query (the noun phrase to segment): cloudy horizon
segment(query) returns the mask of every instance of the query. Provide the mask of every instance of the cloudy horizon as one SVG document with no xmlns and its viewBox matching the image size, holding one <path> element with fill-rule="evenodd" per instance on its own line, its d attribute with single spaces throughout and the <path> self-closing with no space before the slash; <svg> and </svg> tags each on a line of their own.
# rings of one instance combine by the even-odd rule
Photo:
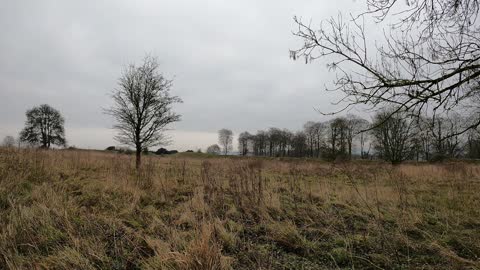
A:
<svg viewBox="0 0 480 270">
<path fill-rule="evenodd" d="M 353 11 L 363 8 L 365 4 L 350 0 L 342 0 L 334 5 L 326 5 L 320 1 L 302 1 L 283 3 L 276 1 L 244 1 L 240 2 L 208 1 L 144 1 L 92 1 L 72 3 L 52 1 L 8 1 L 0 11 L 0 24 L 2 28 L 2 40 L 0 47 L 0 136 L 11 135 L 16 136 L 25 123 L 25 110 L 46 103 L 59 110 L 64 117 L 68 144 L 83 148 L 100 149 L 116 144 L 113 138 L 112 119 L 101 111 L 113 104 L 109 95 L 115 88 L 123 68 L 129 63 L 139 63 L 147 53 L 159 59 L 161 72 L 167 77 L 174 79 L 172 93 L 182 98 L 184 103 L 175 105 L 174 110 L 182 115 L 182 121 L 170 126 L 173 143 L 166 148 L 182 150 L 204 148 L 217 142 L 217 130 L 224 128 L 232 129 L 236 135 L 243 131 L 253 132 L 274 127 L 299 130 L 306 121 L 328 119 L 315 110 L 332 111 L 338 108 L 331 104 L 339 99 L 338 93 L 327 92 L 323 89 L 334 80 L 335 74 L 327 71 L 325 63 L 319 62 L 307 65 L 302 61 L 289 60 L 289 50 L 301 46 L 302 41 L 291 34 L 295 30 L 294 15 L 318 22 L 342 11 Z"/>
</svg>

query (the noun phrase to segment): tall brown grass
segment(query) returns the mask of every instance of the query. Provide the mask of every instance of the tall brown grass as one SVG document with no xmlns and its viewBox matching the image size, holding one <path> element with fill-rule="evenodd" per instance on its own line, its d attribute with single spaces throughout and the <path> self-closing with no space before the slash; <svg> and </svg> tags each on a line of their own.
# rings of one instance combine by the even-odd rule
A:
<svg viewBox="0 0 480 270">
<path fill-rule="evenodd" d="M 340 269 L 480 269 L 480 166 L 472 163 L 408 164 L 393 167 L 382 163 L 350 163 L 336 164 L 317 161 L 286 161 L 249 158 L 206 158 L 201 155 L 164 157 L 146 156 L 142 171 L 136 172 L 132 156 L 94 151 L 52 151 L 17 149 L 0 149 L 0 269 Z"/>
</svg>

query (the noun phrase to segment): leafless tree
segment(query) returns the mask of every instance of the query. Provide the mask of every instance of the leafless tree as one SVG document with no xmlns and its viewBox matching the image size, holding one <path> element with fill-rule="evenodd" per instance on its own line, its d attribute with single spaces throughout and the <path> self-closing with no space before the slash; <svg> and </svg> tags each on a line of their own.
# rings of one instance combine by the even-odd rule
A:
<svg viewBox="0 0 480 270">
<path fill-rule="evenodd" d="M 219 144 L 223 147 L 223 151 L 224 155 L 227 155 L 229 151 L 231 151 L 233 148 L 232 144 L 233 140 L 233 132 L 230 130 L 226 129 L 222 129 L 218 131 L 218 136 Z"/>
<path fill-rule="evenodd" d="M 393 117 L 398 111 L 409 111 L 413 116 L 430 115 L 442 115 L 452 110 L 465 110 L 472 99 L 480 94 L 480 20 L 478 15 L 480 0 L 410 0 L 406 1 L 390 0 L 367 0 L 367 10 L 359 15 L 352 15 L 346 20 L 342 15 L 322 22 L 318 28 L 298 18 L 294 19 L 298 26 L 298 30 L 294 34 L 302 39 L 304 43 L 300 49 L 291 51 L 290 56 L 295 59 L 302 58 L 307 62 L 320 58 L 327 61 L 329 68 L 337 73 L 337 80 L 331 90 L 344 92 L 342 100 L 346 105 L 342 110 L 357 104 L 365 104 L 375 110 L 387 107 L 395 107 L 396 111 L 388 110 Z M 458 130 L 458 134 L 480 125 L 480 110 L 468 111 L 470 121 L 466 122 Z M 365 26 L 371 20 L 375 21 L 378 27 L 384 27 L 382 40 L 371 41 L 368 37 L 369 32 Z"/>
<path fill-rule="evenodd" d="M 266 147 L 267 149 L 268 136 L 266 132 L 261 130 L 257 132 L 257 134 L 252 136 L 253 144 L 253 149 L 254 155 L 260 156 L 264 156 L 268 154 L 267 153 Z"/>
<path fill-rule="evenodd" d="M 25 113 L 27 118 L 24 129 L 20 133 L 20 140 L 31 145 L 40 145 L 40 147 L 49 149 L 51 145 L 65 146 L 66 144 L 64 126 L 64 120 L 59 111 L 46 104 L 45 104 L 32 108 Z"/>
<path fill-rule="evenodd" d="M 472 129 L 467 132 L 466 149 L 466 156 L 469 158 L 475 159 L 479 159 L 480 157 L 480 131 L 477 127 L 477 129 Z"/>
<path fill-rule="evenodd" d="M 219 154 L 221 150 L 219 146 L 216 144 L 212 144 L 214 145 L 211 145 L 207 148 L 206 153 L 210 154 L 217 155 Z"/>
<path fill-rule="evenodd" d="M 348 131 L 348 120 L 344 117 L 337 117 L 327 122 L 328 124 L 329 131 L 327 134 L 329 145 L 329 157 L 332 159 L 340 158 L 344 158 L 347 156 L 348 142 L 347 129 Z"/>
<path fill-rule="evenodd" d="M 246 132 L 243 132 L 239 134 L 238 140 L 239 146 L 238 144 L 239 149 L 239 153 L 244 156 L 248 154 L 252 135 L 250 133 Z"/>
<path fill-rule="evenodd" d="M 433 140 L 431 118 L 423 117 L 419 117 L 416 122 L 414 127 L 414 139 L 416 143 L 416 159 L 418 160 L 422 159 L 425 160 L 429 160 L 431 159 Z"/>
<path fill-rule="evenodd" d="M 294 135 L 291 140 L 291 146 L 292 150 L 290 155 L 296 157 L 302 157 L 306 155 L 307 153 L 307 137 L 304 131 L 299 131 L 294 134 Z"/>
<path fill-rule="evenodd" d="M 425 160 L 429 160 L 433 159 L 437 160 L 441 160 L 445 158 L 458 158 L 463 152 L 465 140 L 460 131 L 461 127 L 466 120 L 460 115 L 456 113 L 451 113 L 442 117 L 429 118 L 423 117 L 419 118 L 415 125 L 416 130 L 414 136 L 418 141 L 419 148 L 421 148 L 423 157 Z"/>
<path fill-rule="evenodd" d="M 345 125 L 346 131 L 346 136 L 348 151 L 348 155 L 349 159 L 352 159 L 352 152 L 354 139 L 360 134 L 363 133 L 364 129 L 364 122 L 365 120 L 355 115 L 351 114 L 350 114 L 346 116 L 346 127 Z M 363 146 L 360 148 L 362 148 L 361 153 L 363 150 Z"/>
<path fill-rule="evenodd" d="M 15 140 L 13 136 L 5 136 L 3 140 L 2 146 L 10 148 L 15 146 Z"/>
<path fill-rule="evenodd" d="M 183 102 L 179 97 L 170 95 L 172 80 L 167 79 L 159 71 L 158 59 L 148 56 L 147 55 L 140 66 L 130 65 L 126 68 L 119 80 L 119 87 L 113 92 L 112 96 L 114 104 L 111 108 L 106 110 L 106 113 L 112 116 L 116 122 L 114 126 L 118 133 L 115 138 L 119 143 L 135 147 L 136 151 L 136 168 L 139 169 L 141 165 L 141 154 L 143 149 L 164 144 L 168 141 L 164 133 L 169 124 L 180 120 L 180 115 L 172 111 L 172 104 Z"/>
<path fill-rule="evenodd" d="M 371 124 L 368 120 L 361 118 L 359 118 L 357 123 L 359 132 L 358 136 L 358 140 L 360 145 L 360 153 L 361 159 L 365 159 L 369 157 L 371 148 L 371 134 L 370 130 Z"/>
<path fill-rule="evenodd" d="M 314 128 L 315 122 L 311 121 L 308 121 L 308 122 L 304 124 L 303 128 L 306 138 L 306 142 L 309 149 L 309 154 L 312 158 L 314 156 L 316 143 L 315 139 L 316 139 L 315 129 Z"/>
<path fill-rule="evenodd" d="M 320 122 L 316 122 L 310 121 L 304 124 L 304 130 L 310 150 L 310 155 L 313 157 L 320 157 L 321 155 L 321 148 L 323 143 L 324 143 L 323 139 L 325 128 L 325 124 Z"/>
<path fill-rule="evenodd" d="M 459 114 L 453 113 L 445 117 L 438 117 L 433 120 L 433 125 L 431 125 L 432 134 L 434 139 L 434 148 L 436 153 L 437 159 L 452 158 L 458 158 L 462 151 L 463 145 L 462 147 L 463 140 L 459 134 L 459 130 L 464 120 Z"/>
<path fill-rule="evenodd" d="M 394 164 L 398 164 L 412 157 L 413 150 L 414 145 L 412 141 L 414 137 L 412 133 L 413 129 L 413 121 L 410 121 L 404 113 L 397 113 L 393 115 L 390 111 L 381 111 L 376 114 L 374 118 L 373 125 L 376 127 L 372 130 L 375 140 L 375 148 L 380 157 Z"/>
</svg>

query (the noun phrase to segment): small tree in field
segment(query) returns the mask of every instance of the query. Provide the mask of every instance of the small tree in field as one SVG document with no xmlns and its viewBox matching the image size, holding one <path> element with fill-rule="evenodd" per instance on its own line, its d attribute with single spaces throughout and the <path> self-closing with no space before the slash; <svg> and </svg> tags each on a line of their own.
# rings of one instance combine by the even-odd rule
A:
<svg viewBox="0 0 480 270">
<path fill-rule="evenodd" d="M 232 150 L 233 146 L 232 147 L 233 137 L 233 132 L 230 130 L 226 129 L 222 129 L 218 131 L 218 137 L 220 145 L 223 147 L 223 151 L 224 155 L 227 155 L 230 150 Z"/>
<path fill-rule="evenodd" d="M 34 107 L 26 112 L 27 121 L 26 121 L 24 129 L 20 132 L 20 141 L 25 142 L 31 145 L 39 145 L 43 148 L 50 148 L 51 145 L 65 146 L 66 144 L 64 129 L 64 120 L 59 111 L 46 104 L 43 104 L 38 107 Z"/>
<path fill-rule="evenodd" d="M 136 153 L 136 168 L 139 169 L 141 164 L 141 154 L 143 149 L 160 145 L 166 143 L 166 137 L 164 133 L 168 124 L 175 122 L 180 120 L 180 115 L 172 111 L 172 104 L 183 102 L 179 97 L 170 95 L 170 91 L 172 86 L 172 80 L 168 80 L 158 71 L 159 65 L 156 58 L 146 57 L 142 65 L 138 66 L 132 65 L 128 66 L 119 80 L 119 88 L 114 91 L 113 95 L 114 105 L 105 112 L 112 116 L 117 122 L 113 127 L 119 132 L 115 138 L 119 143 L 135 147 Z"/>
<path fill-rule="evenodd" d="M 374 128 L 372 131 L 375 141 L 375 146 L 376 150 L 382 159 L 389 161 L 393 164 L 398 164 L 412 157 L 414 146 L 413 140 L 414 138 L 413 130 L 414 122 L 409 119 L 405 113 L 396 113 L 395 116 L 391 116 L 391 111 L 381 111 L 375 115 L 373 123 Z"/>
<path fill-rule="evenodd" d="M 216 144 L 209 146 L 206 151 L 209 154 L 217 155 L 219 154 L 221 150 L 219 146 Z"/>
<path fill-rule="evenodd" d="M 13 136 L 5 136 L 5 137 L 2 143 L 2 146 L 7 147 L 14 147 L 15 143 L 15 140 Z"/>
</svg>

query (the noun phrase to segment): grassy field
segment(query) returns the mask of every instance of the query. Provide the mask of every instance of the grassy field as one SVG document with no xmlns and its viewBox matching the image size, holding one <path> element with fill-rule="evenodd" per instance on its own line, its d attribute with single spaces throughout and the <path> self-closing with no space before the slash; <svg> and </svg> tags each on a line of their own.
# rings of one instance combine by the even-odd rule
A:
<svg viewBox="0 0 480 270">
<path fill-rule="evenodd" d="M 0 149 L 0 269 L 480 269 L 480 165 L 460 162 L 440 164 L 406 164 L 394 167 L 376 162 L 356 162 L 336 164 L 310 160 L 288 160 L 208 157 L 193 154 L 169 157 L 145 156 L 143 171 L 135 173 L 132 156 L 91 151 L 53 151 Z"/>
</svg>

